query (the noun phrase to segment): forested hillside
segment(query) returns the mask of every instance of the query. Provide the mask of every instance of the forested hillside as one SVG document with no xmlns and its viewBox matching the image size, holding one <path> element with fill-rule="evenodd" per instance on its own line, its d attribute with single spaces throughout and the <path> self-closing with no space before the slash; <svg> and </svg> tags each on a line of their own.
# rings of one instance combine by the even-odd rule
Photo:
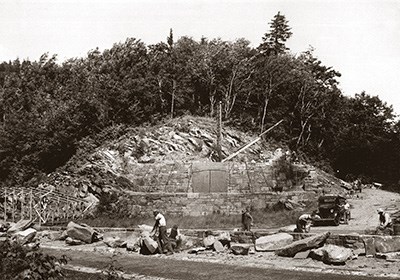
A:
<svg viewBox="0 0 400 280">
<path fill-rule="evenodd" d="M 223 122 L 246 132 L 260 133 L 281 119 L 283 123 L 268 134 L 269 140 L 287 145 L 305 159 L 334 172 L 342 178 L 362 176 L 367 180 L 375 180 L 385 183 L 398 184 L 400 155 L 400 123 L 396 118 L 392 108 L 372 93 L 359 92 L 352 97 L 344 95 L 337 80 L 340 75 L 339 71 L 327 66 L 314 56 L 312 47 L 297 56 L 287 48 L 286 43 L 292 35 L 289 23 L 283 14 L 278 13 L 269 24 L 259 46 L 255 49 L 245 38 L 232 41 L 203 38 L 199 41 L 185 36 L 175 40 L 172 29 L 165 41 L 154 45 L 147 45 L 138 39 L 130 38 L 103 51 L 91 50 L 85 58 L 72 58 L 63 62 L 57 61 L 56 55 L 43 54 L 38 61 L 18 60 L 0 63 L 0 180 L 3 185 L 35 184 L 41 177 L 64 165 L 84 142 L 99 145 L 104 137 L 110 138 L 125 127 L 134 127 L 147 123 L 152 126 L 164 119 L 186 115 L 216 117 L 221 101 Z"/>
</svg>

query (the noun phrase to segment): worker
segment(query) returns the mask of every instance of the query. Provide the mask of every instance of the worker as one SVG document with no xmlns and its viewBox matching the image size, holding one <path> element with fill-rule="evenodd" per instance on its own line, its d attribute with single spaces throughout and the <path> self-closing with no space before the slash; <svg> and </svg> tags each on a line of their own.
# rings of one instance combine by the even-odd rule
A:
<svg viewBox="0 0 400 280">
<path fill-rule="evenodd" d="M 343 220 L 345 224 L 348 224 L 348 222 L 350 219 L 350 205 L 347 200 L 346 198 L 345 200 L 343 200 L 339 206 L 340 213 Z"/>
<path fill-rule="evenodd" d="M 379 225 L 377 229 L 377 234 L 384 234 L 393 235 L 393 225 L 392 220 L 389 213 L 385 212 L 382 208 L 378 208 L 377 211 L 379 215 Z"/>
<path fill-rule="evenodd" d="M 157 210 L 154 210 L 153 213 L 154 216 L 156 221 L 150 234 L 152 236 L 154 236 L 158 229 L 158 241 L 161 246 L 161 253 L 166 253 L 166 255 L 170 255 L 173 254 L 173 250 L 171 244 L 167 235 L 166 224 L 166 220 L 164 216 Z"/>
<path fill-rule="evenodd" d="M 309 214 L 303 214 L 297 219 L 295 232 L 308 233 L 310 230 L 311 225 L 314 220 L 320 219 L 320 217 L 316 214 L 315 210 L 311 215 Z"/>
<path fill-rule="evenodd" d="M 243 231 L 251 231 L 251 227 L 253 224 L 253 218 L 248 208 L 247 208 L 242 211 L 242 227 Z"/>
<path fill-rule="evenodd" d="M 182 242 L 182 237 L 179 232 L 178 227 L 177 225 L 174 225 L 171 230 L 170 234 L 169 235 L 169 240 L 171 244 L 171 245 L 175 252 L 179 252 Z"/>
</svg>

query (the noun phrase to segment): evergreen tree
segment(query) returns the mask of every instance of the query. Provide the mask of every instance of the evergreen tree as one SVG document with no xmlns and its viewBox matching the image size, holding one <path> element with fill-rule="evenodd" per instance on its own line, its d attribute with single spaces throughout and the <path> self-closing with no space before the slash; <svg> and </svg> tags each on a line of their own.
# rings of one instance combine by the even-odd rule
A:
<svg viewBox="0 0 400 280">
<path fill-rule="evenodd" d="M 292 33 L 287 21 L 284 15 L 281 15 L 279 11 L 270 23 L 270 32 L 265 34 L 262 40 L 264 41 L 260 44 L 259 49 L 261 53 L 266 53 L 267 55 L 274 54 L 280 54 L 284 52 L 288 49 L 284 43 L 291 37 Z"/>
</svg>

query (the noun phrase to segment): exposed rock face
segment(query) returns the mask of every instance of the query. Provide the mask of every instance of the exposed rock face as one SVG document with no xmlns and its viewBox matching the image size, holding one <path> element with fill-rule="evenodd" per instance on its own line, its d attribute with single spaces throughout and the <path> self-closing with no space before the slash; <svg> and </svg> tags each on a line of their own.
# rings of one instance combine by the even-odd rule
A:
<svg viewBox="0 0 400 280">
<path fill-rule="evenodd" d="M 287 233 L 277 233 L 279 234 L 275 234 L 267 236 L 263 236 L 255 240 L 255 247 L 256 251 L 274 251 L 278 249 L 282 248 L 288 245 L 293 242 L 293 236 Z"/>
<path fill-rule="evenodd" d="M 352 249 L 342 247 L 330 244 L 327 244 L 320 248 L 312 250 L 310 254 L 310 257 L 317 260 L 323 261 L 324 263 L 331 264 L 345 264 L 346 261 L 350 259 L 354 255 Z"/>
<path fill-rule="evenodd" d="M 320 234 L 314 236 L 308 237 L 304 239 L 296 241 L 282 248 L 275 251 L 275 252 L 278 256 L 293 257 L 299 252 L 304 251 L 310 249 L 317 248 L 321 246 L 329 236 L 331 234 L 328 232 Z"/>
</svg>

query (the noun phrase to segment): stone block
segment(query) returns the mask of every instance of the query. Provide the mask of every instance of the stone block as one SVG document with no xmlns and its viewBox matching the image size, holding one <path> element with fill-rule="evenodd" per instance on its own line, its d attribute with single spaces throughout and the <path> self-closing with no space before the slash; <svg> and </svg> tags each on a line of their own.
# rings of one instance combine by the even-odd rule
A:
<svg viewBox="0 0 400 280">
<path fill-rule="evenodd" d="M 278 249 L 282 248 L 288 245 L 293 242 L 293 236 L 287 233 L 277 233 L 279 234 L 275 234 L 267 236 L 263 236 L 259 238 L 256 239 L 255 243 L 255 247 L 256 251 L 274 251 Z"/>
<path fill-rule="evenodd" d="M 325 233 L 320 234 L 296 241 L 282 248 L 275 251 L 275 252 L 278 256 L 282 256 L 291 257 L 295 256 L 298 252 L 320 247 L 323 244 L 330 234 L 329 232 L 325 232 Z"/>
</svg>

